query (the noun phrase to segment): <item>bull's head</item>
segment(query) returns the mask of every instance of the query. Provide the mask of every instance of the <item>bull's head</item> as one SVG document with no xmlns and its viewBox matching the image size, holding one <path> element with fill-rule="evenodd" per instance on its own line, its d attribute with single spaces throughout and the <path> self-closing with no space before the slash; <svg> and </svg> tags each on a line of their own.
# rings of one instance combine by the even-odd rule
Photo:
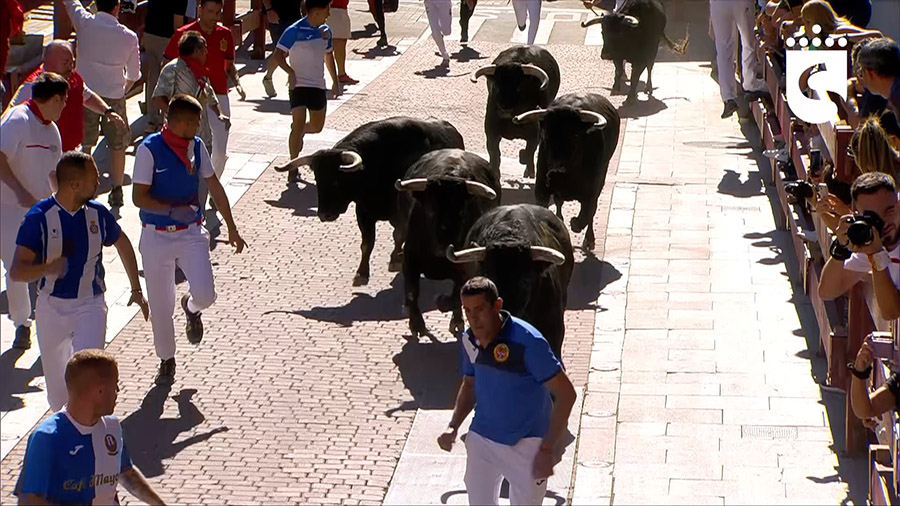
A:
<svg viewBox="0 0 900 506">
<path fill-rule="evenodd" d="M 312 169 L 315 178 L 318 201 L 318 217 L 323 221 L 333 221 L 346 211 L 356 192 L 356 187 L 359 183 L 357 174 L 363 170 L 363 159 L 357 152 L 350 150 L 324 149 L 309 155 L 298 157 L 281 166 L 274 168 L 278 172 L 284 172 L 302 167 L 308 167 Z"/>
<path fill-rule="evenodd" d="M 604 116 L 594 111 L 579 109 L 569 106 L 554 106 L 546 110 L 540 109 L 521 114 L 514 119 L 515 123 L 539 122 L 541 126 L 541 149 L 545 151 L 550 175 L 557 171 L 564 171 L 570 167 L 577 167 L 583 164 L 588 155 L 603 147 L 596 145 L 597 139 L 584 137 L 588 134 L 607 127 L 607 121 Z"/>
<path fill-rule="evenodd" d="M 481 183 L 454 177 L 433 177 L 431 178 L 416 178 L 396 181 L 395 187 L 398 191 L 407 192 L 417 201 L 425 215 L 430 228 L 434 230 L 437 246 L 441 251 L 434 251 L 434 255 L 443 255 L 448 245 L 463 240 L 470 226 L 484 211 L 488 202 L 497 199 L 497 193 L 490 187 Z"/>
<path fill-rule="evenodd" d="M 621 55 L 626 52 L 629 45 L 629 36 L 634 30 L 640 26 L 640 20 L 636 17 L 618 12 L 614 12 L 603 9 L 590 9 L 599 15 L 594 18 L 582 23 L 582 27 L 587 27 L 599 23 L 601 24 L 602 28 L 603 45 L 601 51 L 601 58 L 607 60 L 616 59 L 617 55 Z"/>
<path fill-rule="evenodd" d="M 478 246 L 458 251 L 451 245 L 447 251 L 447 257 L 451 262 L 458 263 L 480 262 L 481 266 L 480 273 L 496 283 L 500 295 L 504 301 L 504 308 L 514 315 L 521 316 L 529 304 L 537 280 L 551 268 L 565 263 L 566 259 L 562 252 L 552 248 L 528 245 L 508 245 L 485 247 Z"/>
<path fill-rule="evenodd" d="M 550 79 L 546 72 L 536 65 L 515 63 L 505 63 L 494 65 L 488 65 L 477 70 L 471 79 L 474 83 L 479 77 L 486 76 L 489 80 L 489 101 L 493 100 L 502 115 L 509 118 L 528 110 L 539 104 L 541 92 L 549 86 Z"/>
</svg>

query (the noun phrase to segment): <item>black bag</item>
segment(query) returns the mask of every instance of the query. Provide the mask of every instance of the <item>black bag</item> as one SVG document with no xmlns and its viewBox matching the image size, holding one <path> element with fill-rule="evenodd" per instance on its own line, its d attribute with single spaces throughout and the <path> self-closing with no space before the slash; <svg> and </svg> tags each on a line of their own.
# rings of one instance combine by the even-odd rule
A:
<svg viewBox="0 0 900 506">
<path fill-rule="evenodd" d="M 383 12 L 388 13 L 393 13 L 397 12 L 399 5 L 399 0 L 383 0 Z"/>
</svg>

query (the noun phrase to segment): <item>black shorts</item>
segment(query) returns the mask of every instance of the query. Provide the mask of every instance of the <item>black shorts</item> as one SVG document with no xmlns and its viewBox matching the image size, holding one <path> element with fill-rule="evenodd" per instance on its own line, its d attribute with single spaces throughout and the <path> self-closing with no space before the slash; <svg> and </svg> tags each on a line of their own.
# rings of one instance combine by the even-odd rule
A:
<svg viewBox="0 0 900 506">
<path fill-rule="evenodd" d="M 306 87 L 293 87 L 290 92 L 290 105 L 292 109 L 298 107 L 304 107 L 310 110 L 316 111 L 324 109 L 327 103 L 326 90 L 318 88 Z"/>
</svg>

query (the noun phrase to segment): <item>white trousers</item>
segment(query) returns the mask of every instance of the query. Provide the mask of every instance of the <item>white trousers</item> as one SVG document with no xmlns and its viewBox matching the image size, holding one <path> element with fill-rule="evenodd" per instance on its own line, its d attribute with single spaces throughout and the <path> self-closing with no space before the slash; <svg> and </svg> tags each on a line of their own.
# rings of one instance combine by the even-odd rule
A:
<svg viewBox="0 0 900 506">
<path fill-rule="evenodd" d="M 452 5 L 451 0 L 425 0 L 425 9 L 430 25 L 432 36 L 442 56 L 446 59 L 448 55 L 445 47 L 444 36 L 450 35 L 451 31 L 452 15 Z"/>
<path fill-rule="evenodd" d="M 540 505 L 547 489 L 547 479 L 537 481 L 533 475 L 533 464 L 543 439 L 534 437 L 524 438 L 512 446 L 494 442 L 469 430 L 465 443 L 467 454 L 465 481 L 470 505 L 498 505 L 501 485 L 504 477 L 509 482 L 510 504 L 514 506 L 525 505 Z"/>
<path fill-rule="evenodd" d="M 208 112 L 209 125 L 212 135 L 211 162 L 214 168 L 216 175 L 221 179 L 227 159 L 227 149 L 229 133 L 225 123 L 219 120 L 217 114 L 210 108 Z M 226 116 L 231 117 L 229 95 L 227 94 L 216 94 L 219 104 L 219 110 Z"/>
<path fill-rule="evenodd" d="M 184 230 L 171 232 L 161 231 L 145 226 L 142 229 L 139 247 L 141 253 L 150 309 L 150 318 L 156 352 L 160 360 L 166 360 L 174 357 L 176 348 L 174 323 L 175 297 L 175 267 L 180 267 L 188 282 L 190 295 L 188 303 L 189 311 L 199 312 L 214 304 L 216 297 L 212 269 L 209 253 L 209 234 L 204 227 L 195 224 Z"/>
<path fill-rule="evenodd" d="M 26 213 L 27 209 L 13 205 L 0 205 L 0 257 L 6 270 L 6 288 L 8 303 L 8 316 L 13 322 L 15 326 L 30 325 L 29 319 L 32 312 L 28 283 L 11 281 L 9 277 L 9 271 L 13 258 L 16 246 L 16 238 L 20 226 Z"/>
<path fill-rule="evenodd" d="M 67 362 L 74 353 L 86 349 L 104 349 L 107 318 L 107 306 L 103 295 L 73 299 L 65 299 L 49 296 L 46 291 L 38 297 L 35 311 L 37 339 L 46 386 L 48 401 L 53 411 L 59 411 L 68 401 L 65 372 Z"/>
<path fill-rule="evenodd" d="M 522 30 L 526 25 L 526 19 L 530 17 L 530 22 L 528 28 L 528 32 L 527 45 L 533 45 L 535 41 L 538 28 L 540 21 L 541 6 L 542 0 L 512 0 L 512 3 L 518 26 Z"/>
<path fill-rule="evenodd" d="M 742 51 L 742 79 L 744 88 L 748 91 L 758 91 L 766 89 L 766 85 L 761 76 L 761 67 L 756 54 L 757 40 L 754 33 L 754 0 L 710 0 L 710 15 L 713 26 L 715 40 L 718 75 L 721 96 L 724 101 L 735 100 L 737 96 L 737 84 L 734 78 L 735 72 L 734 54 L 735 50 L 735 27 L 741 37 Z"/>
</svg>

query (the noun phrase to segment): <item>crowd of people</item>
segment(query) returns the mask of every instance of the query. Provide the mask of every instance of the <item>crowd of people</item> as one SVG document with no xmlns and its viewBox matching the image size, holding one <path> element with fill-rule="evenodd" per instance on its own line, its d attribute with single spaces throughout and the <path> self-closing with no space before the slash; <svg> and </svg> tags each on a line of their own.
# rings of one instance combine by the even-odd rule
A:
<svg viewBox="0 0 900 506">
<path fill-rule="evenodd" d="M 204 217 L 207 206 L 221 214 L 236 254 L 245 248 L 220 179 L 225 167 L 230 125 L 230 87 L 245 97 L 236 67 L 232 31 L 221 24 L 223 0 L 150 0 L 143 39 L 119 22 L 120 0 L 97 0 L 94 14 L 76 0 L 63 0 L 78 35 L 78 58 L 67 40 L 55 40 L 46 46 L 42 66 L 22 84 L 0 122 L 0 255 L 6 268 L 9 315 L 16 328 L 13 348 L 31 347 L 31 304 L 27 284 L 36 282 L 40 293 L 34 312 L 49 404 L 56 413 L 32 431 L 16 492 L 23 502 L 114 502 L 117 481 L 146 503 L 163 503 L 132 463 L 118 422 L 112 415 L 119 386 L 116 360 L 102 351 L 107 321 L 102 247 L 115 246 L 131 285 L 131 300 L 150 322 L 159 363 L 156 385 L 169 386 L 175 381 L 176 334 L 173 317 L 176 306 L 175 271 L 180 267 L 191 287 L 180 300 L 188 342 L 198 345 L 205 334 L 201 313 L 217 300 Z M 900 318 L 900 216 L 896 179 L 900 165 L 900 46 L 866 26 L 869 16 L 858 2 L 776 0 L 757 10 L 752 0 L 710 0 L 710 30 L 715 40 L 724 119 L 739 110 L 739 96 L 755 100 L 769 97 L 756 54 L 757 33 L 774 60 L 784 62 L 785 39 L 802 33 L 846 37 L 852 45 L 853 76 L 848 82 L 849 99 L 840 103 L 843 118 L 856 129 L 850 149 L 862 173 L 849 190 L 849 202 L 831 194 L 817 202 L 816 210 L 837 236 L 818 288 L 824 299 L 840 296 L 861 280 L 871 282 L 883 318 Z M 575 401 L 575 392 L 558 357 L 537 329 L 504 311 L 496 286 L 487 278 L 471 278 L 461 290 L 462 307 L 470 326 L 460 337 L 460 368 L 463 379 L 449 424 L 436 443 L 450 451 L 462 422 L 474 408 L 475 416 L 466 444 L 468 456 L 466 483 L 471 503 L 496 504 L 502 478 L 509 480 L 512 504 L 539 504 L 559 455 L 557 446 Z M 303 150 L 303 135 L 323 130 L 329 96 L 324 71 L 331 77 L 331 99 L 342 94 L 342 86 L 358 83 L 346 72 L 346 50 L 351 31 L 347 0 L 262 1 L 275 49 L 267 61 L 263 84 L 268 96 L 277 96 L 273 74 L 279 67 L 288 74 L 292 126 L 288 145 L 292 159 Z M 147 292 L 144 297 L 134 247 L 109 208 L 95 200 L 101 179 L 92 153 L 102 130 L 110 149 L 111 207 L 123 206 L 125 148 L 133 142 L 124 97 L 141 76 L 140 49 L 145 51 L 147 130 L 136 150 L 131 199 L 140 210 L 141 234 L 139 245 Z M 865 383 L 875 356 L 866 343 L 851 367 L 853 408 L 860 417 L 872 418 L 900 404 L 900 375 L 893 375 L 886 386 L 870 394 Z M 444 38 L 452 28 L 451 0 L 424 0 L 431 31 L 444 65 L 450 64 Z M 512 0 L 519 30 L 529 27 L 528 44 L 535 42 L 542 2 Z M 848 227 L 867 212 L 881 221 L 871 242 L 859 245 L 848 238 Z M 380 33 L 379 46 L 386 44 L 385 0 L 369 1 Z M 468 42 L 468 23 L 477 1 L 460 0 L 462 42 Z M 743 45 L 741 84 L 733 80 L 735 32 Z M 824 143 L 814 125 L 807 125 L 811 150 Z M 58 459 L 60 451 L 66 451 L 78 459 Z M 474 399 L 488 397 L 498 402 L 476 404 Z"/>
</svg>

